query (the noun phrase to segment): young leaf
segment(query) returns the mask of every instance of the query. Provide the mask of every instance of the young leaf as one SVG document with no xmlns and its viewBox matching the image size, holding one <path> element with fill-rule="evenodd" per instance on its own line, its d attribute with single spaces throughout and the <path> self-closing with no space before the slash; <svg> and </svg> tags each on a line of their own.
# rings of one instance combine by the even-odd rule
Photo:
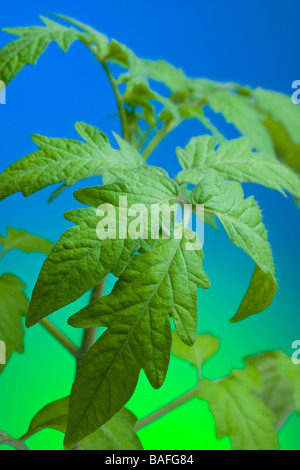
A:
<svg viewBox="0 0 300 470">
<path fill-rule="evenodd" d="M 278 288 L 276 280 L 270 272 L 266 273 L 256 266 L 247 291 L 241 303 L 237 312 L 231 321 L 236 322 L 240 321 L 252 315 L 257 314 L 269 307 L 271 304 Z"/>
<path fill-rule="evenodd" d="M 278 446 L 276 434 L 273 423 L 274 421 L 274 416 L 267 408 L 262 400 L 249 391 L 244 384 L 230 378 L 213 383 L 201 378 L 199 389 L 199 397 L 209 402 L 211 410 L 216 420 L 217 428 L 217 435 L 219 439 L 225 436 L 229 436 L 234 450 L 278 450 Z"/>
<path fill-rule="evenodd" d="M 234 244 L 241 248 L 254 260 L 261 270 L 275 277 L 273 260 L 270 247 L 267 240 L 267 233 L 263 224 L 260 210 L 252 197 L 244 199 L 243 189 L 239 183 L 222 181 L 215 171 L 212 170 L 208 172 L 194 189 L 191 196 L 194 204 L 204 204 L 205 210 L 210 212 L 217 216 L 224 227 L 229 237 Z"/>
<path fill-rule="evenodd" d="M 187 90 L 188 85 L 188 81 L 183 71 L 174 67 L 166 61 L 160 60 L 154 61 L 143 59 L 143 64 L 145 68 L 145 74 L 147 77 L 156 81 L 162 82 L 174 93 L 182 92 Z"/>
<path fill-rule="evenodd" d="M 114 182 L 106 185 L 86 188 L 76 191 L 74 195 L 77 200 L 82 203 L 93 207 L 97 207 L 102 203 L 109 203 L 117 207 L 119 206 L 119 196 L 126 196 L 127 200 L 128 206 L 136 203 L 145 204 L 143 205 L 170 203 L 175 200 L 179 193 L 179 189 L 177 183 L 172 180 L 168 177 L 158 174 L 146 168 L 138 169 L 134 172 L 130 170 L 110 170 L 110 178 L 114 177 Z"/>
<path fill-rule="evenodd" d="M 96 285 L 110 272 L 118 276 L 129 262 L 141 244 L 146 248 L 152 249 L 156 243 L 155 239 L 145 240 L 129 238 L 120 238 L 120 231 L 125 229 L 127 235 L 127 221 L 119 222 L 119 211 L 108 216 L 112 227 L 108 238 L 99 239 L 97 233 L 97 227 L 101 219 L 96 209 L 86 209 L 73 212 L 71 217 L 76 219 L 77 226 L 71 228 L 64 233 L 53 249 L 43 266 L 34 290 L 26 320 L 26 325 L 31 326 L 47 315 L 67 305 L 78 298 Z M 148 210 L 151 204 L 166 204 L 174 200 L 178 193 L 178 186 L 168 178 L 152 173 L 140 171 L 135 173 L 134 181 L 120 181 L 109 185 L 83 189 L 76 192 L 76 196 L 79 201 L 85 204 L 97 207 L 102 203 L 110 203 L 119 208 L 119 196 L 128 196 L 128 205 L 136 202 L 144 204 L 144 214 L 148 218 Z M 124 178 L 133 178 L 133 174 L 124 172 Z M 138 219 L 137 215 L 128 218 L 128 223 Z"/>
<path fill-rule="evenodd" d="M 136 387 L 141 367 L 135 361 L 129 344 L 125 325 L 120 325 L 119 331 L 111 334 L 104 333 L 96 343 L 83 358 L 81 367 L 72 388 L 67 430 L 65 440 L 65 448 L 69 449 L 107 423 L 123 406 L 131 397 Z"/>
<path fill-rule="evenodd" d="M 69 396 L 50 403 L 40 410 L 33 418 L 29 426 L 28 430 L 22 439 L 25 440 L 43 429 L 48 428 L 56 430 L 65 433 L 67 424 L 68 407 L 69 403 Z"/>
<path fill-rule="evenodd" d="M 246 138 L 240 138 L 224 143 L 215 151 L 216 142 L 213 137 L 207 136 L 192 138 L 185 149 L 178 148 L 177 153 L 178 159 L 184 171 L 180 172 L 176 179 L 179 184 L 185 183 L 198 184 L 205 172 L 211 169 L 217 171 L 219 175 L 225 179 L 262 184 L 268 187 L 283 192 L 282 187 L 299 198 L 300 192 L 300 178 L 291 169 L 277 161 L 274 157 L 252 151 L 252 144 L 250 139 Z"/>
<path fill-rule="evenodd" d="M 6 363 L 14 351 L 21 353 L 23 352 L 23 335 L 24 335 L 21 317 L 26 314 L 28 306 L 28 301 L 24 293 L 23 294 L 24 285 L 18 278 L 10 274 L 5 274 L 0 277 L 0 302 L 1 306 L 0 319 L 0 340 L 4 341 L 6 348 Z M 0 371 L 1 373 L 5 365 L 0 365 Z"/>
<path fill-rule="evenodd" d="M 142 445 L 134 430 L 137 420 L 135 416 L 126 408 L 123 408 L 105 424 L 94 433 L 91 434 L 80 442 L 80 445 L 86 450 L 143 450 Z"/>
<path fill-rule="evenodd" d="M 128 409 L 124 408 L 109 421 L 95 432 L 83 440 L 78 444 L 85 450 L 141 450 L 142 446 L 134 430 L 136 422 L 136 418 Z M 28 431 L 22 439 L 27 439 L 36 433 L 46 428 L 49 428 L 66 433 L 69 400 L 69 396 L 51 403 L 47 405 L 37 413 L 31 422 Z"/>
<path fill-rule="evenodd" d="M 203 212 L 205 213 L 199 213 L 198 215 L 201 219 L 203 221 L 209 225 L 215 230 L 218 231 L 218 228 L 214 215 L 207 213 Z M 180 195 L 179 197 L 183 196 L 184 200 L 188 203 L 192 205 L 191 196 L 192 191 L 188 189 L 186 184 L 182 185 L 180 185 Z"/>
<path fill-rule="evenodd" d="M 0 245 L 2 245 L 2 251 L 0 252 L 0 256 L 4 255 L 8 251 L 12 249 L 19 249 L 27 253 L 40 252 L 48 255 L 52 248 L 53 244 L 47 240 L 43 238 L 30 234 L 22 230 L 16 230 L 13 228 L 8 228 L 7 237 L 0 236 Z"/>
<path fill-rule="evenodd" d="M 278 353 L 278 369 L 281 376 L 288 378 L 292 382 L 294 393 L 295 408 L 300 416 L 300 365 L 293 364 L 289 357 L 284 354 Z"/>
<path fill-rule="evenodd" d="M 62 19 L 79 28 L 83 31 L 89 35 L 90 39 L 91 42 L 95 42 L 97 45 L 99 49 L 104 55 L 104 56 L 107 54 L 109 41 L 107 37 L 92 27 L 80 21 L 70 17 L 66 16 L 67 15 L 56 14 L 55 16 Z"/>
<path fill-rule="evenodd" d="M 299 106 L 293 104 L 290 97 L 280 93 L 259 88 L 253 91 L 253 95 L 257 101 L 259 108 L 263 110 L 266 114 L 271 115 L 274 120 L 282 124 L 288 133 L 294 143 L 300 143 L 300 110 Z"/>
<path fill-rule="evenodd" d="M 183 343 L 174 331 L 172 342 L 172 353 L 178 357 L 182 359 L 186 360 L 193 364 L 200 369 L 205 362 L 216 353 L 219 347 L 219 341 L 210 334 L 198 335 L 195 342 L 191 347 Z"/>
<path fill-rule="evenodd" d="M 4 81 L 7 85 L 19 72 L 27 63 L 34 66 L 40 56 L 44 51 L 50 42 L 55 41 L 65 53 L 76 39 L 79 39 L 80 33 L 72 28 L 68 28 L 46 18 L 41 17 L 46 26 L 14 28 L 7 28 L 2 30 L 20 37 L 20 38 L 6 45 L 0 52 L 0 79 Z"/>
<path fill-rule="evenodd" d="M 265 115 L 253 107 L 252 102 L 250 98 L 233 93 L 231 91 L 223 89 L 224 90 L 215 90 L 212 92 L 208 92 L 205 96 L 208 105 L 217 113 L 222 113 L 227 122 L 234 124 L 237 129 L 244 135 L 251 139 L 251 145 L 260 151 L 269 154 L 274 154 L 274 149 L 271 137 L 268 132 L 263 123 Z"/>
<path fill-rule="evenodd" d="M 80 180 L 90 176 L 101 175 L 105 169 L 114 168 L 133 168 L 144 165 L 144 160 L 135 149 L 119 137 L 116 137 L 121 150 L 112 149 L 107 138 L 99 129 L 84 123 L 77 123 L 75 127 L 78 133 L 85 139 L 86 143 L 69 139 L 59 139 L 40 136 L 31 136 L 35 143 L 39 146 L 40 150 L 31 154 L 8 167 L 0 176 L 0 200 L 20 191 L 26 196 L 30 196 L 37 191 L 47 186 L 65 181 L 68 187 Z"/>
<path fill-rule="evenodd" d="M 73 212 L 72 217 L 77 219 L 77 225 L 72 227 L 63 234 L 44 263 L 34 290 L 26 318 L 26 326 L 30 327 L 48 315 L 74 301 L 94 287 L 110 272 L 119 275 L 139 247 L 139 241 L 130 239 L 118 239 L 114 240 L 110 238 L 100 240 L 97 235 L 96 228 L 101 219 L 96 214 L 96 209 L 84 209 Z"/>
<path fill-rule="evenodd" d="M 293 380 L 289 378 L 288 373 L 290 366 L 296 369 L 296 367 L 291 365 L 291 359 L 280 351 L 274 351 L 253 356 L 246 359 L 247 368 L 243 370 L 246 375 L 249 371 L 249 367 L 254 367 L 259 372 L 262 383 L 260 389 L 256 390 L 256 394 L 262 399 L 268 408 L 272 411 L 276 418 L 275 425 L 276 430 L 280 430 L 282 426 L 296 407 L 295 393 Z"/>
<path fill-rule="evenodd" d="M 247 364 L 246 368 L 243 369 L 233 370 L 231 376 L 232 378 L 245 385 L 250 391 L 259 392 L 263 389 L 263 381 L 259 370 L 253 365 L 246 360 Z"/>
<path fill-rule="evenodd" d="M 171 332 L 169 316 L 173 317 L 178 334 L 185 343 L 192 344 L 196 337 L 197 317 L 197 286 L 204 288 L 209 287 L 209 282 L 202 268 L 203 255 L 201 250 L 195 251 L 185 249 L 191 234 L 187 234 L 181 239 L 158 239 L 155 250 L 134 257 L 123 273 L 110 295 L 100 299 L 71 318 L 68 322 L 73 326 L 109 325 L 108 329 L 85 356 L 71 393 L 70 412 L 66 441 L 68 447 L 104 423 L 124 405 L 135 389 L 140 369 L 143 368 L 151 384 L 157 388 L 161 386 L 164 380 L 168 366 L 171 346 Z"/>
<path fill-rule="evenodd" d="M 279 122 L 274 120 L 271 115 L 268 115 L 264 123 L 271 135 L 275 148 L 277 156 L 280 160 L 290 167 L 299 174 L 300 172 L 300 142 L 298 143 L 293 142 L 292 139 L 283 125 Z"/>
</svg>

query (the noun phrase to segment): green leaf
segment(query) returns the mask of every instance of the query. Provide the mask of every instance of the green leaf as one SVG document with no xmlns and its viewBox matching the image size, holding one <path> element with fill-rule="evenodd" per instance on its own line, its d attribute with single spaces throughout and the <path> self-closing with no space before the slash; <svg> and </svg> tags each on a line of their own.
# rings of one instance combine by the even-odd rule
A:
<svg viewBox="0 0 300 470">
<path fill-rule="evenodd" d="M 65 15 L 57 14 L 56 15 L 57 17 L 62 19 L 79 28 L 86 33 L 87 33 L 90 38 L 90 42 L 94 42 L 96 43 L 98 47 L 104 55 L 107 53 L 108 49 L 108 45 L 109 41 L 106 35 L 102 34 L 92 27 L 80 21 Z"/>
<path fill-rule="evenodd" d="M 162 82 L 174 93 L 183 91 L 187 88 L 188 84 L 187 78 L 182 70 L 176 68 L 167 62 L 162 60 L 153 61 L 144 59 L 143 64 L 145 68 L 145 73 L 147 77 L 156 81 Z"/>
<path fill-rule="evenodd" d="M 253 356 L 246 359 L 247 368 L 244 370 L 247 375 L 249 368 L 255 367 L 260 375 L 262 384 L 259 390 L 256 390 L 256 394 L 263 400 L 266 405 L 273 413 L 276 417 L 275 426 L 276 430 L 279 431 L 287 419 L 296 407 L 295 398 L 294 385 L 287 373 L 291 370 L 298 375 L 297 367 L 293 366 L 290 358 L 280 351 L 274 351 Z"/>
<path fill-rule="evenodd" d="M 214 215 L 202 212 L 198 213 L 198 217 L 203 221 L 209 225 L 215 230 L 218 231 L 218 228 Z M 179 197 L 183 196 L 185 203 L 191 204 L 192 203 L 191 198 L 191 193 L 193 192 L 188 189 L 187 190 L 187 185 L 180 185 L 180 193 L 181 193 Z"/>
<path fill-rule="evenodd" d="M 82 203 L 93 207 L 97 207 L 102 203 L 109 203 L 117 207 L 119 206 L 119 196 L 126 196 L 127 200 L 128 206 L 137 203 L 146 205 L 148 207 L 152 204 L 157 204 L 170 203 L 175 200 L 179 193 L 178 184 L 166 176 L 161 175 L 145 167 L 134 171 L 128 170 L 109 170 L 110 180 L 114 179 L 114 182 L 103 186 L 97 186 L 78 190 L 74 194 L 76 199 Z"/>
<path fill-rule="evenodd" d="M 252 315 L 257 314 L 269 307 L 271 304 L 278 288 L 276 280 L 270 272 L 266 273 L 256 266 L 247 291 L 241 303 L 237 312 L 230 322 L 238 322 Z"/>
<path fill-rule="evenodd" d="M 241 138 L 223 143 L 215 152 L 215 148 L 217 143 L 213 137 L 207 136 L 192 138 L 185 149 L 178 148 L 177 153 L 178 159 L 181 165 L 184 170 L 176 177 L 179 184 L 185 183 L 198 184 L 205 172 L 211 169 L 217 171 L 219 175 L 225 179 L 262 184 L 268 187 L 283 192 L 282 187 L 299 198 L 300 194 L 300 177 L 289 168 L 270 156 L 252 151 L 252 144 L 250 139 L 246 138 Z"/>
<path fill-rule="evenodd" d="M 205 362 L 216 353 L 219 347 L 219 342 L 216 338 L 209 334 L 201 335 L 197 335 L 196 340 L 192 346 L 189 346 L 183 343 L 175 332 L 173 333 L 172 348 L 172 353 L 178 357 L 187 361 L 196 366 L 200 369 Z"/>
<path fill-rule="evenodd" d="M 144 118 L 147 123 L 153 124 L 155 121 L 155 109 L 149 100 L 156 100 L 158 95 L 153 92 L 145 81 L 139 78 L 137 80 L 136 78 L 128 81 L 127 86 L 125 91 L 121 97 L 122 101 L 132 108 L 136 108 L 140 107 L 143 108 L 143 113 L 140 114 L 140 117 Z"/>
<path fill-rule="evenodd" d="M 97 325 L 110 326 L 85 356 L 71 393 L 70 412 L 66 441 L 68 447 L 103 424 L 121 408 L 131 396 L 135 388 L 141 367 L 143 368 L 151 384 L 156 388 L 160 387 L 164 381 L 168 365 L 172 340 L 169 316 L 173 318 L 178 335 L 186 344 L 192 344 L 196 337 L 197 319 L 197 286 L 204 288 L 209 287 L 209 281 L 202 268 L 203 250 L 193 251 L 185 248 L 192 234 L 188 232 L 182 239 L 158 239 L 155 250 L 135 256 L 123 273 L 109 296 L 100 299 L 69 319 L 70 324 L 77 327 Z"/>
<path fill-rule="evenodd" d="M 142 450 L 143 448 L 141 443 L 134 430 L 137 419 L 130 411 L 123 407 L 116 415 L 94 433 L 91 434 L 80 442 L 80 445 L 86 450 Z"/>
<path fill-rule="evenodd" d="M 7 237 L 0 236 L 0 243 L 2 246 L 2 251 L 0 254 L 0 256 L 4 255 L 6 252 L 12 249 L 19 249 L 27 253 L 40 252 L 48 255 L 52 248 L 53 244 L 47 240 L 43 238 L 30 234 L 22 230 L 16 230 L 13 228 L 8 228 Z"/>
<path fill-rule="evenodd" d="M 136 363 L 127 340 L 126 330 L 123 326 L 118 333 L 108 335 L 104 333 L 98 341 L 83 358 L 81 367 L 72 388 L 67 430 L 65 440 L 65 447 L 69 449 L 110 420 L 123 406 L 133 394 L 139 377 L 140 366 Z"/>
<path fill-rule="evenodd" d="M 85 24 L 82 22 L 70 17 L 63 15 L 56 15 L 77 27 L 89 35 L 89 43 L 94 43 L 96 47 L 97 56 L 102 63 L 111 62 L 116 63 L 122 67 L 130 69 L 128 75 L 132 78 L 139 76 L 144 73 L 144 67 L 142 63 L 134 53 L 133 51 L 123 44 L 113 39 L 110 41 L 107 36 L 101 33 L 90 26 Z"/>
<path fill-rule="evenodd" d="M 46 18 L 41 17 L 46 26 L 14 28 L 6 28 L 2 30 L 20 37 L 20 38 L 6 45 L 0 52 L 0 79 L 4 81 L 6 85 L 15 77 L 26 64 L 35 65 L 35 64 L 50 42 L 55 41 L 65 53 L 74 41 L 79 38 L 81 33 L 72 28 L 68 28 Z"/>
<path fill-rule="evenodd" d="M 67 424 L 68 407 L 69 403 L 69 397 L 65 397 L 65 398 L 57 400 L 48 404 L 37 413 L 32 420 L 26 433 L 23 437 L 23 441 L 27 439 L 36 433 L 46 428 L 53 429 L 65 433 Z"/>
<path fill-rule="evenodd" d="M 139 241 L 130 239 L 108 239 L 100 240 L 97 235 L 96 228 L 101 219 L 96 213 L 96 209 L 83 209 L 72 212 L 72 217 L 77 220 L 78 225 L 72 227 L 63 234 L 44 263 L 34 290 L 26 319 L 26 326 L 30 327 L 48 315 L 76 300 L 99 283 L 110 272 L 119 275 L 139 247 Z"/>
<path fill-rule="evenodd" d="M 207 103 L 216 113 L 222 113 L 228 123 L 232 123 L 242 134 L 250 138 L 252 147 L 254 147 L 258 150 L 270 154 L 274 154 L 274 147 L 270 136 L 263 123 L 265 115 L 254 108 L 252 104 L 251 98 L 235 94 L 228 90 L 223 89 L 223 90 L 218 89 L 207 93 L 205 96 Z"/>
<path fill-rule="evenodd" d="M 300 143 L 294 143 L 291 138 L 284 126 L 279 122 L 275 121 L 269 114 L 264 123 L 270 133 L 275 147 L 276 153 L 279 159 L 290 167 L 294 170 L 299 174 L 300 172 Z"/>
<path fill-rule="evenodd" d="M 9 360 L 13 352 L 23 353 L 23 337 L 24 333 L 21 318 L 26 313 L 28 306 L 28 301 L 23 291 L 25 287 L 23 283 L 16 277 L 10 274 L 5 274 L 0 277 L 0 303 L 1 307 L 0 312 L 0 340 L 5 342 L 6 350 L 6 363 Z M 5 366 L 0 364 L 0 373 Z"/>
<path fill-rule="evenodd" d="M 144 160 L 132 146 L 119 137 L 115 136 L 120 147 L 120 150 L 113 149 L 110 145 L 107 137 L 98 129 L 83 123 L 77 123 L 75 127 L 78 133 L 85 139 L 86 143 L 69 139 L 59 139 L 40 136 L 31 136 L 35 143 L 39 146 L 40 150 L 31 154 L 8 167 L 0 176 L 0 200 L 20 191 L 26 196 L 30 196 L 37 191 L 47 186 L 65 181 L 68 187 L 89 176 L 102 175 L 105 169 L 114 168 L 133 168 L 144 165 Z"/>
<path fill-rule="evenodd" d="M 110 272 L 118 277 L 140 246 L 151 249 L 155 247 L 156 239 L 145 240 L 120 237 L 120 231 L 129 228 L 128 222 L 138 221 L 142 213 L 149 219 L 148 209 L 153 204 L 160 204 L 172 202 L 178 193 L 178 188 L 175 182 L 163 176 L 150 172 L 140 170 L 135 173 L 123 171 L 124 180 L 108 185 L 80 190 L 76 192 L 76 196 L 79 201 L 85 204 L 97 207 L 102 203 L 110 203 L 116 206 L 116 213 L 117 225 L 113 211 L 108 215 L 112 228 L 107 238 L 99 239 L 97 233 L 98 224 L 106 217 L 99 216 L 96 209 L 89 209 L 73 211 L 71 217 L 77 225 L 64 233 L 53 249 L 43 266 L 34 290 L 26 320 L 26 325 L 30 327 L 49 314 L 69 304 L 94 287 Z M 137 202 L 144 205 L 144 211 L 138 211 L 140 215 L 130 216 L 127 220 L 119 222 L 119 196 L 128 196 L 128 205 Z M 148 227 L 145 237 L 153 227 Z"/>
<path fill-rule="evenodd" d="M 210 170 L 203 178 L 194 189 L 191 196 L 194 204 L 204 204 L 205 211 L 211 212 L 218 217 L 230 239 L 235 245 L 243 249 L 256 263 L 264 273 L 270 273 L 275 279 L 274 266 L 270 247 L 267 240 L 267 233 L 262 221 L 261 213 L 257 205 L 252 197 L 245 199 L 242 187 L 239 183 L 222 181 L 216 172 Z"/>
<path fill-rule="evenodd" d="M 128 409 L 124 408 L 108 422 L 94 433 L 90 435 L 78 444 L 85 450 L 141 450 L 142 446 L 134 430 L 137 419 Z M 26 440 L 34 434 L 46 428 L 49 428 L 66 433 L 69 400 L 69 396 L 51 403 L 47 405 L 37 413 L 31 422 L 28 431 L 22 439 Z M 1 435 L 0 440 L 1 443 Z"/>
<path fill-rule="evenodd" d="M 246 360 L 247 364 L 246 368 L 242 369 L 234 370 L 232 372 L 231 377 L 243 384 L 251 391 L 257 392 L 262 390 L 263 384 L 262 378 L 259 370 L 253 365 Z"/>
<path fill-rule="evenodd" d="M 199 397 L 209 402 L 211 410 L 215 418 L 217 427 L 217 435 L 219 439 L 225 436 L 229 436 L 234 450 L 277 450 L 278 446 L 275 429 L 273 424 L 274 420 L 274 415 L 267 408 L 262 400 L 250 392 L 244 384 L 230 378 L 214 383 L 201 379 L 199 387 Z"/>
<path fill-rule="evenodd" d="M 253 95 L 257 101 L 259 107 L 266 113 L 272 116 L 274 120 L 282 124 L 288 133 L 294 143 L 300 143 L 300 110 L 299 106 L 293 104 L 290 96 L 285 95 L 281 93 L 262 89 L 263 88 L 257 88 L 253 93 Z"/>
<path fill-rule="evenodd" d="M 289 357 L 284 354 L 279 353 L 278 368 L 279 372 L 282 376 L 287 378 L 291 381 L 293 385 L 294 395 L 295 408 L 300 416 L 300 364 L 296 365 L 291 361 Z"/>
</svg>

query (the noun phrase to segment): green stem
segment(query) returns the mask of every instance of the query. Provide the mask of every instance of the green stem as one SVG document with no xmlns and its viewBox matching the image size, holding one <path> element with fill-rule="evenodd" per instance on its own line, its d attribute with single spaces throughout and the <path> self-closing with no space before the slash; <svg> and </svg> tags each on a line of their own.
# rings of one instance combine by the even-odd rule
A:
<svg viewBox="0 0 300 470">
<path fill-rule="evenodd" d="M 147 140 L 147 139 L 150 135 L 152 131 L 154 131 L 155 128 L 160 121 L 159 117 L 149 128 L 144 134 L 140 142 L 139 143 L 138 148 L 139 152 L 142 148 L 144 144 Z"/>
<path fill-rule="evenodd" d="M 156 134 L 156 135 L 150 142 L 143 152 L 142 155 L 144 158 L 146 160 L 154 150 L 161 141 L 175 128 L 177 124 L 173 121 L 170 124 Z"/>
<path fill-rule="evenodd" d="M 122 101 L 121 96 L 117 87 L 117 85 L 109 69 L 105 63 L 100 61 L 105 71 L 112 86 L 116 99 L 119 111 L 120 119 L 121 119 L 122 133 L 124 139 L 127 140 L 126 118 L 125 110 Z"/>
<path fill-rule="evenodd" d="M 203 115 L 204 116 L 197 115 L 197 119 L 201 121 L 206 128 L 211 131 L 212 134 L 220 144 L 226 141 L 225 137 L 221 134 L 217 128 L 212 124 L 210 120 Z"/>
<path fill-rule="evenodd" d="M 15 439 L 10 436 L 6 434 L 5 435 L 5 439 L 2 439 L 0 443 L 1 445 L 4 444 L 10 445 L 16 449 L 17 450 L 29 450 L 27 446 L 24 443 L 22 439 Z"/>
<path fill-rule="evenodd" d="M 122 132 L 124 139 L 127 139 L 127 123 L 126 116 L 121 97 L 116 82 L 111 73 L 105 62 L 102 58 L 101 55 L 95 46 L 93 46 L 82 36 L 81 40 L 89 49 L 96 57 L 103 67 L 107 75 L 113 89 L 117 103 L 119 111 L 120 118 L 121 120 Z"/>
<path fill-rule="evenodd" d="M 93 345 L 97 338 L 98 330 L 97 326 L 93 328 L 88 328 L 84 329 L 83 333 L 82 344 L 80 349 L 77 355 L 77 373 L 80 367 L 83 357 Z M 103 296 L 106 282 L 106 278 L 105 278 L 93 289 L 91 297 L 91 303 L 94 302 Z"/>
<path fill-rule="evenodd" d="M 153 422 L 166 414 L 172 410 L 193 398 L 197 396 L 198 390 L 198 386 L 197 386 L 185 394 L 170 403 L 164 407 L 145 418 L 139 421 L 135 427 L 136 432 L 137 431 Z"/>
<path fill-rule="evenodd" d="M 40 323 L 51 335 L 57 339 L 57 341 L 61 343 L 70 353 L 76 357 L 77 357 L 79 350 L 60 330 L 51 323 L 48 319 L 45 318 L 40 321 Z"/>
</svg>

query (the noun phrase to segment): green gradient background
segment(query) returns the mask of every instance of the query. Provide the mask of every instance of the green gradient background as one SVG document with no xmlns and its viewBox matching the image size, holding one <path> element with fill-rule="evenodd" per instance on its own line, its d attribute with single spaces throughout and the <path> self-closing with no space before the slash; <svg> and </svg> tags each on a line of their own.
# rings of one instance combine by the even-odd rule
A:
<svg viewBox="0 0 300 470">
<path fill-rule="evenodd" d="M 298 26 L 290 17 L 299 18 L 300 6 L 289 0 L 277 2 L 253 0 L 251 11 L 247 5 L 217 1 L 211 3 L 187 0 L 182 10 L 182 2 L 153 0 L 150 5 L 132 0 L 123 5 L 119 2 L 103 5 L 91 0 L 87 0 L 84 7 L 69 0 L 43 2 L 43 9 L 37 0 L 31 0 L 25 5 L 21 2 L 3 8 L 0 26 L 34 24 L 39 13 L 57 11 L 80 18 L 132 47 L 139 55 L 154 58 L 162 57 L 182 67 L 192 76 L 205 76 L 219 80 L 235 80 L 255 86 L 260 85 L 289 93 L 292 81 L 299 78 L 299 62 L 294 60 L 297 52 Z M 232 369 L 243 367 L 243 358 L 263 351 L 280 349 L 291 355 L 291 343 L 300 337 L 300 300 L 299 296 L 300 274 L 300 212 L 292 201 L 273 191 L 245 184 L 246 195 L 254 194 L 262 209 L 274 254 L 279 290 L 271 307 L 261 314 L 237 324 L 229 324 L 245 292 L 254 267 L 246 255 L 230 243 L 221 228 L 218 234 L 208 227 L 205 233 L 205 255 L 204 266 L 212 285 L 209 291 L 199 291 L 199 333 L 209 332 L 220 338 L 220 351 L 204 366 L 203 375 L 212 379 L 228 375 Z M 65 56 L 52 45 L 35 68 L 28 67 L 12 82 L 7 91 L 7 105 L 0 107 L 0 171 L 16 160 L 36 149 L 29 138 L 30 133 L 75 138 L 74 123 L 78 119 L 96 125 L 111 137 L 111 131 L 120 129 L 117 119 L 104 119 L 114 111 L 114 101 L 105 78 L 83 47 L 75 44 Z M 24 355 L 15 354 L 0 377 L 0 429 L 16 437 L 24 434 L 32 417 L 44 405 L 69 393 L 74 378 L 75 366 L 73 359 L 40 325 L 26 331 Z M 193 399 L 139 432 L 144 448 L 154 450 L 230 449 L 229 439 L 216 440 L 215 423 L 206 403 Z M 70 189 L 49 206 L 47 202 L 52 187 L 27 199 L 18 195 L 0 203 L 0 233 L 4 234 L 8 226 L 27 230 L 55 241 L 70 224 L 63 219 L 63 213 L 78 206 Z M 137 391 L 128 406 L 140 419 L 194 387 L 196 381 L 196 371 L 187 363 L 172 357 L 166 381 L 161 390 L 153 391 L 142 374 Z M 185 146 L 190 137 L 205 132 L 198 122 L 191 121 L 184 124 L 167 138 L 151 157 L 149 163 L 163 166 L 172 177 L 180 170 L 173 153 L 177 145 Z M 27 255 L 16 251 L 6 255 L 0 262 L 0 273 L 11 272 L 21 277 L 27 285 L 27 292 L 29 296 L 43 261 L 41 254 Z M 280 448 L 300 450 L 300 418 L 293 414 L 279 434 Z M 81 308 L 89 300 L 87 295 L 74 304 L 52 316 L 51 320 L 79 345 L 81 332 L 66 325 L 68 316 Z M 62 434 L 46 430 L 28 440 L 30 449 L 62 449 Z M 228 137 L 236 137 L 234 130 L 219 120 Z M 10 38 L 0 34 L 0 48 Z M 48 75 L 59 69 L 59 77 Z M 83 72 L 88 79 L 88 87 L 83 80 Z M 83 187 L 87 182 L 80 182 L 75 188 Z M 107 293 L 114 283 L 110 278 Z M 180 30 L 174 27 L 180 22 Z M 149 24 L 142 21 L 145 16 Z"/>
</svg>

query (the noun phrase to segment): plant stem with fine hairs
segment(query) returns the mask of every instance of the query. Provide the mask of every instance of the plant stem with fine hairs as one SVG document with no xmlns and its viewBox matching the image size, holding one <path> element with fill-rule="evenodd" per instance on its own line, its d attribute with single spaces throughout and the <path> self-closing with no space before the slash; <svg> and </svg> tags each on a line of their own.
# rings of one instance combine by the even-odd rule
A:
<svg viewBox="0 0 300 470">
<path fill-rule="evenodd" d="M 83 331 L 83 335 L 81 347 L 77 355 L 77 371 L 79 370 L 83 357 L 95 342 L 97 338 L 98 328 L 97 327 L 93 328 L 87 328 Z M 103 296 L 106 282 L 106 278 L 105 278 L 93 289 L 91 297 L 91 303 L 97 300 Z"/>
<path fill-rule="evenodd" d="M 158 419 L 163 416 L 170 411 L 184 403 L 197 396 L 198 390 L 198 386 L 197 386 L 185 394 L 170 403 L 162 408 L 153 413 L 147 417 L 139 421 L 136 425 L 135 429 L 136 431 L 150 424 L 154 421 Z"/>
</svg>

